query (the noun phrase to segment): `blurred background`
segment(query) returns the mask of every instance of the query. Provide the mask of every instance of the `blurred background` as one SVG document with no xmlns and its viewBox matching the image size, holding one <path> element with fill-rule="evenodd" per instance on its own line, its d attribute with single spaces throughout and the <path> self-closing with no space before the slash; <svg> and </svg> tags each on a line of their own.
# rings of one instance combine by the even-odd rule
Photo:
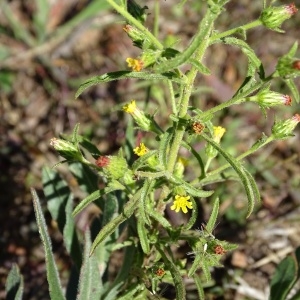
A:
<svg viewBox="0 0 300 300">
<path fill-rule="evenodd" d="M 25 299 L 49 299 L 43 252 L 34 216 L 30 187 L 37 188 L 43 202 L 41 178 L 42 166 L 52 166 L 61 159 L 49 146 L 50 139 L 62 133 L 70 134 L 76 123 L 80 123 L 80 132 L 91 139 L 103 154 L 110 154 L 116 151 L 123 142 L 126 120 L 114 107 L 133 98 L 142 101 L 149 95 L 149 109 L 153 111 L 160 107 L 156 116 L 163 127 L 171 110 L 166 104 L 166 87 L 160 84 L 153 88 L 142 82 L 131 80 L 118 81 L 89 88 L 76 100 L 74 95 L 80 84 L 92 76 L 127 68 L 125 61 L 127 57 L 136 57 L 139 53 L 123 30 L 124 21 L 102 0 L 9 0 L 2 0 L 0 6 L 0 228 L 0 298 L 4 298 L 4 288 L 7 275 L 14 262 L 19 265 L 25 281 Z M 270 278 L 278 262 L 300 245 L 300 175 L 299 158 L 300 148 L 298 127 L 293 138 L 274 143 L 244 161 L 256 179 L 262 195 L 262 205 L 247 221 L 240 212 L 244 205 L 246 196 L 240 185 L 235 182 L 228 182 L 217 190 L 222 200 L 220 221 L 215 234 L 220 238 L 238 243 L 240 247 L 224 261 L 226 268 L 215 271 L 215 285 L 211 287 L 211 299 L 262 299 Z M 243 81 L 247 70 L 247 60 L 238 48 L 214 44 L 205 58 L 205 65 L 211 69 L 212 75 L 199 78 L 192 100 L 193 105 L 205 110 L 230 98 Z M 258 107 L 251 104 L 233 107 L 218 114 L 213 123 L 228 128 L 223 141 L 230 154 L 237 155 L 248 149 L 264 132 L 268 135 L 275 118 L 288 118 L 300 111 L 299 103 L 291 106 L 268 111 L 266 119 Z M 279 57 L 287 52 L 295 41 L 299 41 L 300 13 L 283 24 L 284 33 L 272 32 L 261 27 L 248 31 L 247 40 L 263 63 L 267 74 L 273 72 Z M 178 1 L 161 1 L 161 17 L 159 21 L 159 37 L 175 36 L 178 41 L 176 48 L 181 51 L 195 32 L 204 10 L 204 1 L 187 1 L 183 7 L 178 6 Z M 226 5 L 226 9 L 217 22 L 215 30 L 223 31 L 251 21 L 259 16 L 263 1 L 257 0 L 232 0 Z M 46 212 L 47 219 L 57 263 L 63 282 L 68 279 L 70 262 L 66 254 L 58 230 Z M 140 1 L 139 4 L 148 6 L 147 27 L 152 29 L 154 1 Z M 290 91 L 279 81 L 272 85 L 273 90 L 286 94 Z M 210 207 L 209 202 L 203 204 L 203 217 L 206 221 Z M 188 177 L 193 173 L 192 167 L 188 167 Z M 72 179 L 66 171 L 65 176 L 72 184 Z M 284 0 L 277 4 L 287 4 Z M 251 297 L 252 290 L 256 296 Z"/>
</svg>

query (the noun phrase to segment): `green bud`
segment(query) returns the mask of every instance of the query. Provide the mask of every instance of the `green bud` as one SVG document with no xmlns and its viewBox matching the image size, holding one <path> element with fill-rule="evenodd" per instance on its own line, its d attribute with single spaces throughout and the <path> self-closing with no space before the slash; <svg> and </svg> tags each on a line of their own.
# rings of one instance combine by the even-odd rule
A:
<svg viewBox="0 0 300 300">
<path fill-rule="evenodd" d="M 294 4 L 292 2 L 292 4 L 275 7 L 268 7 L 263 10 L 260 16 L 260 20 L 263 24 L 266 27 L 272 30 L 280 32 L 284 32 L 279 28 L 281 26 L 284 21 L 290 18 L 298 11 Z"/>
<path fill-rule="evenodd" d="M 300 60 L 297 58 L 295 56 L 298 46 L 297 41 L 291 48 L 288 53 L 280 58 L 276 67 L 276 71 L 277 71 L 280 77 L 287 78 L 294 78 L 298 76 L 300 76 Z"/>
<path fill-rule="evenodd" d="M 254 96 L 252 96 L 247 99 L 248 101 L 257 102 L 260 107 L 264 109 L 267 108 L 279 105 L 283 105 L 290 106 L 292 101 L 291 97 L 289 95 L 285 95 L 272 91 L 270 91 L 270 87 L 268 87 L 258 92 L 258 94 Z"/>
<path fill-rule="evenodd" d="M 135 46 L 140 48 L 142 49 L 144 45 L 147 47 L 151 44 L 150 43 L 147 37 L 143 32 L 136 28 L 128 24 L 124 26 L 123 29 L 127 34 L 132 41 Z"/>
<path fill-rule="evenodd" d="M 68 160 L 73 161 L 79 161 L 84 162 L 85 160 L 82 154 L 77 146 L 70 142 L 66 140 L 54 138 L 53 137 L 50 141 L 50 145 L 53 146 L 56 151 L 63 157 Z"/>
<path fill-rule="evenodd" d="M 109 177 L 116 180 L 122 178 L 127 173 L 128 169 L 128 167 L 126 159 L 120 156 L 101 156 L 97 159 L 96 164 L 97 166 L 103 168 L 104 173 Z"/>
<path fill-rule="evenodd" d="M 300 121 L 300 114 L 295 114 L 293 117 L 287 120 L 283 120 L 276 122 L 275 123 L 272 128 L 272 136 L 276 139 L 284 139 L 289 137 L 293 135 L 293 132 L 295 128 Z"/>
<path fill-rule="evenodd" d="M 132 101 L 124 106 L 123 105 L 123 110 L 131 115 L 139 127 L 141 129 L 145 131 L 151 131 L 161 135 L 161 130 L 151 116 L 147 115 L 136 106 L 136 104 L 135 100 L 132 100 Z"/>
</svg>

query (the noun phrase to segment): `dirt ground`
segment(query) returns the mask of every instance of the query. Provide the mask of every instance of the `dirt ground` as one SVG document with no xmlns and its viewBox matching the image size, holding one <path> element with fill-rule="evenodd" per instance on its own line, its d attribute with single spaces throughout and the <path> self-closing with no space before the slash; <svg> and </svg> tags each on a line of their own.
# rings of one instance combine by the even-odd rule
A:
<svg viewBox="0 0 300 300">
<path fill-rule="evenodd" d="M 124 135 L 125 123 L 118 113 L 112 110 L 115 105 L 130 100 L 132 93 L 138 97 L 142 93 L 128 80 L 93 87 L 76 100 L 74 96 L 77 89 L 84 80 L 95 75 L 126 68 L 125 59 L 139 54 L 122 29 L 123 21 L 113 11 L 104 11 L 91 20 L 82 22 L 61 41 L 49 43 L 39 52 L 14 36 L 3 13 L 0 11 L 0 44 L 9 49 L 9 55 L 3 59 L 0 52 L 0 206 L 0 226 L 1 230 L 0 247 L 0 298 L 4 298 L 4 288 L 7 274 L 14 263 L 18 264 L 25 281 L 25 299 L 49 299 L 43 251 L 36 225 L 29 187 L 35 187 L 42 199 L 41 169 L 44 165 L 52 166 L 60 160 L 49 145 L 50 139 L 62 133 L 70 133 L 76 123 L 81 123 L 80 132 L 93 140 L 104 154 L 112 153 L 118 149 Z M 221 220 L 216 230 L 217 236 L 240 244 L 239 248 L 225 260 L 226 270 L 216 270 L 216 279 L 229 278 L 224 296 L 217 299 L 264 299 L 270 277 L 279 261 L 300 245 L 300 230 L 298 225 L 300 217 L 300 145 L 299 141 L 300 131 L 298 127 L 293 138 L 274 144 L 245 161 L 254 173 L 262 195 L 262 206 L 245 222 L 235 219 L 231 221 L 228 217 Z M 246 60 L 238 50 L 227 47 L 213 46 L 209 57 L 204 58 L 213 75 L 199 79 L 199 85 L 214 89 L 214 93 L 205 95 L 203 105 L 209 106 L 228 99 L 242 82 L 245 71 Z M 284 24 L 285 34 L 270 32 L 261 28 L 249 32 L 248 41 L 262 60 L 268 74 L 274 69 L 278 56 L 286 53 L 295 40 L 299 41 L 300 13 Z M 249 142 L 258 138 L 262 131 L 268 132 L 274 120 L 275 111 L 270 111 L 266 120 L 259 110 L 250 110 L 247 106 L 234 108 L 221 116 L 221 120 L 236 132 L 232 136 L 238 140 L 236 151 L 240 153 L 249 147 Z M 199 16 L 191 5 L 186 5 L 183 14 L 186 18 L 175 14 L 173 1 L 162 1 L 160 27 L 162 36 L 167 33 L 178 35 L 183 43 L 188 41 L 199 21 Z M 227 12 L 221 17 L 218 30 L 244 23 L 259 15 L 261 1 L 230 1 L 227 7 Z M 47 26 L 48 33 L 53 32 L 71 19 L 86 6 L 88 1 L 67 0 L 63 1 L 51 1 L 50 17 Z M 46 211 L 48 223 L 58 267 L 64 283 L 67 279 L 70 263 L 62 244 L 61 237 Z M 35 7 L 32 1 L 16 1 L 8 1 L 14 13 L 32 33 L 32 17 Z M 291 107 L 279 112 L 278 116 L 287 118 L 296 113 L 300 113 L 299 104 L 295 104 Z M 221 211 L 222 216 L 232 201 L 224 201 Z M 235 185 L 228 184 L 226 194 L 235 189 Z M 278 82 L 277 87 L 286 93 L 285 87 Z M 154 1 L 147 1 L 150 13 Z M 148 17 L 150 27 L 153 19 L 151 12 Z M 233 194 L 239 199 L 241 194 Z"/>
</svg>

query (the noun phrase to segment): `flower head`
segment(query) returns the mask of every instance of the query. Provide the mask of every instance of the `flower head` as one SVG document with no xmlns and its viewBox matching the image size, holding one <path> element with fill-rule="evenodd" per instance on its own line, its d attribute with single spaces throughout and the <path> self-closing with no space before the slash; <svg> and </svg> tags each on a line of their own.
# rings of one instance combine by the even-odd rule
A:
<svg viewBox="0 0 300 300">
<path fill-rule="evenodd" d="M 145 155 L 149 150 L 145 145 L 144 143 L 140 143 L 140 145 L 133 150 L 136 155 L 141 156 Z"/>
<path fill-rule="evenodd" d="M 192 124 L 192 129 L 195 134 L 200 135 L 203 131 L 205 129 L 205 125 L 197 121 Z"/>
<path fill-rule="evenodd" d="M 102 168 L 108 166 L 109 162 L 110 162 L 110 158 L 107 156 L 102 156 L 98 157 L 98 158 L 95 163 L 96 163 L 97 166 Z"/>
<path fill-rule="evenodd" d="M 179 212 L 181 210 L 184 212 L 182 213 L 186 213 L 188 212 L 187 208 L 191 209 L 193 208 L 192 203 L 190 200 L 189 202 L 190 196 L 184 196 L 176 195 L 173 204 L 170 208 L 172 209 L 170 210 L 176 210 L 174 211 Z"/>
<path fill-rule="evenodd" d="M 213 138 L 215 142 L 219 144 L 221 139 L 226 131 L 226 129 L 220 126 L 214 126 L 213 129 Z"/>
<path fill-rule="evenodd" d="M 293 4 L 279 6 L 277 7 L 268 7 L 263 10 L 260 16 L 260 20 L 263 24 L 266 27 L 272 30 L 278 31 L 279 32 L 283 32 L 279 27 L 281 26 L 284 21 L 292 17 L 298 10 L 294 4 L 292 3 Z"/>
<path fill-rule="evenodd" d="M 138 59 L 131 58 L 127 58 L 126 61 L 128 65 L 129 68 L 132 68 L 132 70 L 138 72 L 142 70 L 144 66 L 144 64 L 142 60 Z"/>
<path fill-rule="evenodd" d="M 271 91 L 269 87 L 266 88 L 262 90 L 256 95 L 248 98 L 249 100 L 250 101 L 257 102 L 262 109 L 263 109 L 279 105 L 283 105 L 290 106 L 292 101 L 292 98 L 288 95 L 283 95 L 283 94 L 272 91 Z"/>
<path fill-rule="evenodd" d="M 126 104 L 126 105 L 123 106 L 123 110 L 126 112 L 131 114 L 135 112 L 136 110 L 136 102 L 137 101 L 133 100 L 131 102 Z"/>
<path fill-rule="evenodd" d="M 282 120 L 275 123 L 272 128 L 272 136 L 277 139 L 284 139 L 293 135 L 293 131 L 297 125 L 300 121 L 300 114 L 296 114 L 291 118 L 286 120 Z"/>
<path fill-rule="evenodd" d="M 82 154 L 79 149 L 80 148 L 73 143 L 72 143 L 66 140 L 56 138 L 52 138 L 50 141 L 50 145 L 63 157 L 68 160 L 70 160 L 85 161 L 85 160 Z"/>
</svg>

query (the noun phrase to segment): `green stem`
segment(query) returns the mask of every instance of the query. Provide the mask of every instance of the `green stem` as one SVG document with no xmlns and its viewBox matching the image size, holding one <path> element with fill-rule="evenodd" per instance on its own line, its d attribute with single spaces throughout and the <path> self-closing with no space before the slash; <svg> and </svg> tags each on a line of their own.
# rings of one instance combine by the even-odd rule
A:
<svg viewBox="0 0 300 300">
<path fill-rule="evenodd" d="M 201 31 L 201 34 L 196 34 L 197 38 L 200 41 L 198 49 L 195 55 L 195 59 L 198 61 L 201 61 L 207 48 L 209 44 L 209 36 L 213 27 L 214 20 L 217 16 L 209 10 L 199 26 L 199 30 Z M 184 86 L 182 96 L 179 103 L 180 103 L 178 115 L 179 118 L 184 118 L 187 112 L 189 103 L 190 97 L 192 93 L 195 79 L 198 72 L 197 68 L 192 67 L 186 76 L 186 82 Z M 174 168 L 179 150 L 185 131 L 185 127 L 177 125 L 173 126 L 175 132 L 173 142 L 170 148 L 169 158 L 168 162 L 167 169 L 170 173 L 173 173 Z"/>
<path fill-rule="evenodd" d="M 259 19 L 254 21 L 239 27 L 234 28 L 224 32 L 211 36 L 210 41 L 210 43 L 214 41 L 231 35 L 242 30 L 244 30 L 245 31 L 261 25 L 262 25 L 262 23 Z"/>
<path fill-rule="evenodd" d="M 130 14 L 124 8 L 120 6 L 112 0 L 106 0 L 115 10 L 125 18 L 128 22 L 132 24 L 137 28 L 143 32 L 149 39 L 152 43 L 154 45 L 158 48 L 157 49 L 163 50 L 164 47 L 163 46 L 151 32 L 146 28 Z"/>
<path fill-rule="evenodd" d="M 172 111 L 174 115 L 177 115 L 178 113 L 176 103 L 174 91 L 173 85 L 171 80 L 168 80 L 167 82 L 169 89 L 171 101 Z"/>
<path fill-rule="evenodd" d="M 159 21 L 158 23 L 160 12 L 160 4 L 159 0 L 156 0 L 154 6 L 154 20 L 153 29 L 153 33 L 155 37 L 158 37 L 159 29 Z"/>
</svg>

